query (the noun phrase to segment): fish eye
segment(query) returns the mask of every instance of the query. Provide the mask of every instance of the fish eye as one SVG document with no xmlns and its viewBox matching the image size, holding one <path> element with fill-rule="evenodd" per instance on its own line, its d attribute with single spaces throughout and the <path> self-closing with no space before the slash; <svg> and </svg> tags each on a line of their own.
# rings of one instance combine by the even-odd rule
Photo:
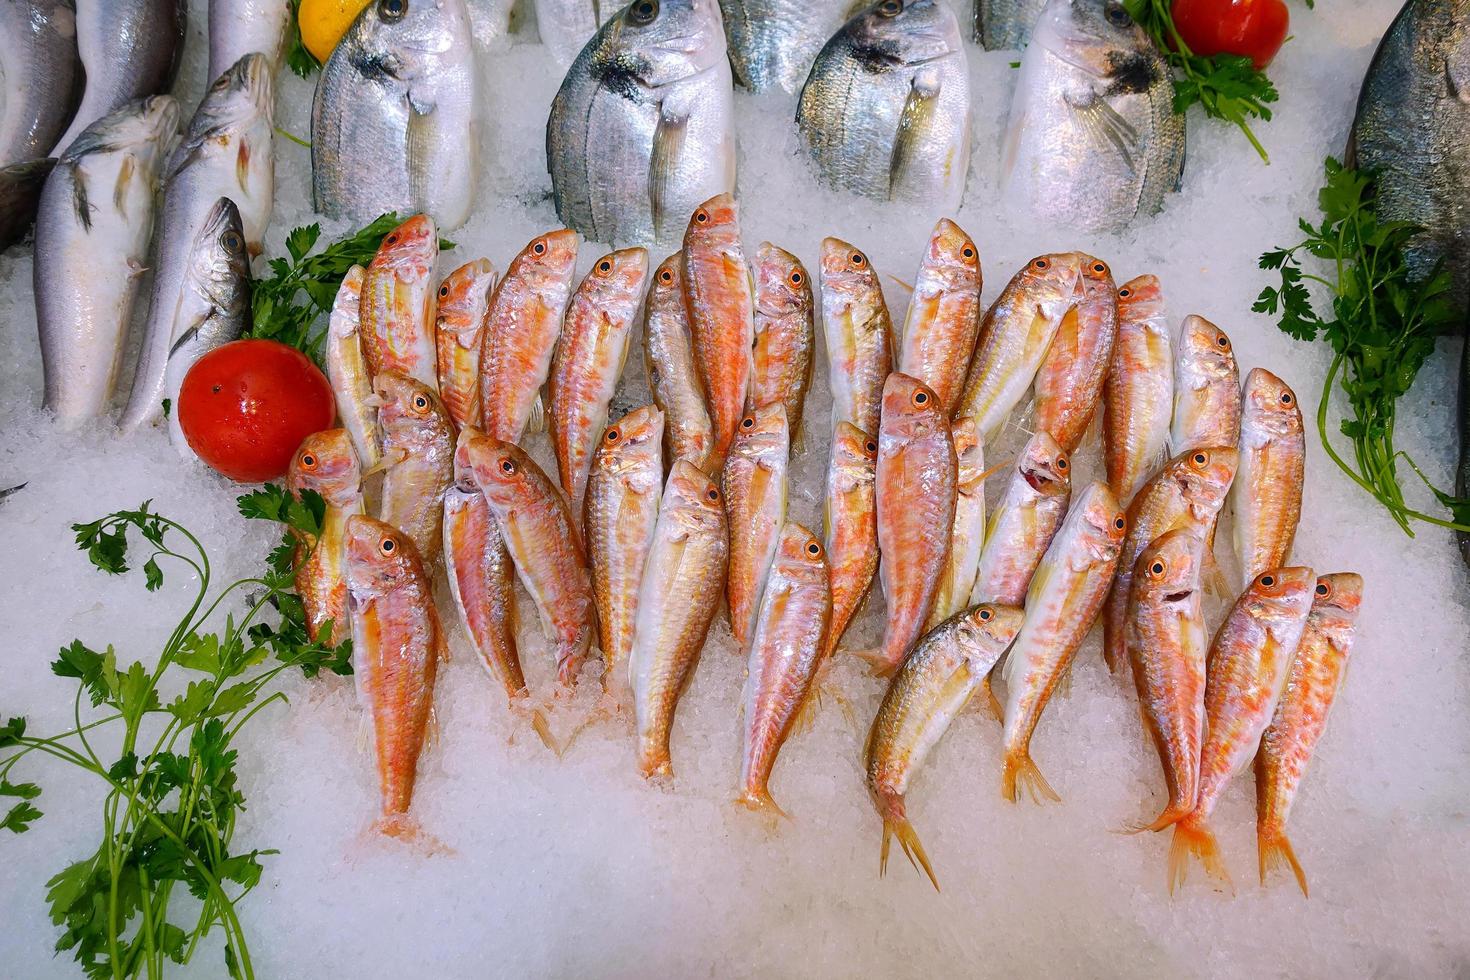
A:
<svg viewBox="0 0 1470 980">
<path fill-rule="evenodd" d="M 414 397 L 413 402 L 414 408 L 422 412 L 428 409 L 430 404 L 428 399 L 424 394 L 419 394 Z"/>
<path fill-rule="evenodd" d="M 1127 523 L 1126 518 L 1122 516 L 1118 516 L 1113 523 L 1116 530 L 1122 531 L 1126 529 Z"/>
<path fill-rule="evenodd" d="M 615 427 L 613 427 L 608 429 L 605 435 L 605 441 L 609 444 L 615 444 L 620 440 L 621 436 L 620 431 Z"/>
<path fill-rule="evenodd" d="M 299 461 L 302 468 L 309 470 L 314 469 L 317 464 L 317 459 L 312 453 L 308 452 L 302 454 Z"/>
<path fill-rule="evenodd" d="M 1050 263 L 1046 258 L 1037 258 L 1032 263 L 1033 267 L 1038 270 L 1044 270 L 1048 268 Z"/>
<path fill-rule="evenodd" d="M 926 391 L 922 390 L 916 390 L 911 398 L 912 404 L 916 407 L 922 407 L 928 404 L 930 397 Z"/>
<path fill-rule="evenodd" d="M 715 487 L 710 487 L 706 492 L 706 498 L 712 502 L 717 501 L 721 498 L 719 492 Z"/>
<path fill-rule="evenodd" d="M 747 416 L 742 419 L 741 426 L 743 430 L 749 430 L 753 428 L 755 424 L 754 416 Z"/>
<path fill-rule="evenodd" d="M 384 243 L 388 245 L 395 245 L 400 239 L 398 232 L 393 232 L 385 238 Z M 391 2 L 391 0 L 386 0 L 386 2 Z"/>
<path fill-rule="evenodd" d="M 1065 472 L 1069 467 L 1069 461 L 1065 455 L 1059 455 L 1055 462 L 1055 467 L 1058 471 Z"/>
<path fill-rule="evenodd" d="M 1314 590 L 1317 597 L 1325 598 L 1331 595 L 1331 588 L 1329 584 L 1325 582 L 1319 581 Z"/>
<path fill-rule="evenodd" d="M 973 259 L 976 255 L 976 249 L 971 245 L 967 245 L 962 248 L 961 253 L 965 259 Z"/>
<path fill-rule="evenodd" d="M 865 444 L 864 449 L 869 454 L 876 454 L 878 447 L 876 442 L 870 439 Z"/>
<path fill-rule="evenodd" d="M 1222 350 L 1228 350 L 1230 347 L 1230 343 L 1229 338 L 1222 333 L 1217 336 L 1216 341 L 1216 345 Z"/>
<path fill-rule="evenodd" d="M 674 276 L 672 270 L 665 268 L 659 274 L 659 282 L 666 285 L 673 282 Z"/>
<path fill-rule="evenodd" d="M 1118 290 L 1118 297 L 1125 299 L 1132 295 L 1131 289 L 1124 287 Z"/>
<path fill-rule="evenodd" d="M 232 230 L 224 232 L 220 240 L 222 245 L 226 251 L 233 254 L 239 252 L 243 244 L 239 235 Z"/>
<path fill-rule="evenodd" d="M 1091 267 L 1093 272 L 1098 275 L 1102 275 L 1108 272 L 1108 266 L 1103 261 L 1097 261 Z"/>
<path fill-rule="evenodd" d="M 532 252 L 538 256 L 546 254 L 547 247 L 544 241 L 537 240 L 532 246 Z"/>
<path fill-rule="evenodd" d="M 392 22 L 400 20 L 406 15 L 408 8 L 408 0 L 380 0 L 378 7 L 380 17 L 385 21 Z"/>
<path fill-rule="evenodd" d="M 1148 567 L 1148 573 L 1151 578 L 1157 579 L 1163 576 L 1166 569 L 1164 562 L 1160 560 L 1156 560 Z"/>
<path fill-rule="evenodd" d="M 1283 391 L 1280 396 L 1280 403 L 1284 406 L 1291 406 L 1294 402 L 1294 395 L 1289 391 Z"/>
<path fill-rule="evenodd" d="M 1275 577 L 1268 573 L 1260 576 L 1257 581 L 1260 586 L 1265 589 L 1269 589 L 1275 586 L 1276 582 Z"/>
<path fill-rule="evenodd" d="M 902 12 L 903 6 L 901 0 L 885 0 L 878 8 L 878 12 L 881 16 L 888 17 L 893 17 Z"/>
<path fill-rule="evenodd" d="M 710 220 L 710 216 L 707 210 L 700 208 L 693 214 L 693 220 L 698 224 L 707 224 Z"/>
<path fill-rule="evenodd" d="M 441 285 L 438 291 L 438 295 L 442 298 L 448 298 L 451 289 L 447 283 Z"/>
<path fill-rule="evenodd" d="M 994 614 L 990 606 L 982 606 L 978 613 L 978 617 L 981 622 L 988 622 L 993 618 Z"/>
<path fill-rule="evenodd" d="M 385 556 L 390 556 L 395 553 L 398 547 L 396 540 L 392 537 L 385 537 L 380 541 L 379 548 L 380 553 Z"/>
<path fill-rule="evenodd" d="M 597 265 L 597 271 L 602 274 L 606 274 L 610 272 L 612 268 L 612 264 L 608 259 L 604 258 Z"/>
<path fill-rule="evenodd" d="M 1208 455 L 1203 452 L 1198 452 L 1193 455 L 1192 460 L 1193 463 L 1199 466 L 1205 465 L 1208 461 Z"/>
<path fill-rule="evenodd" d="M 805 278 L 802 272 L 798 270 L 791 273 L 789 280 L 792 286 L 800 287 L 805 282 Z"/>
<path fill-rule="evenodd" d="M 1116 27 L 1124 27 L 1129 26 L 1132 22 L 1131 18 L 1122 4 L 1118 3 L 1113 3 L 1108 5 L 1105 11 L 1105 16 L 1108 22 Z"/>
<path fill-rule="evenodd" d="M 850 264 L 855 268 L 863 268 L 867 263 L 867 259 L 865 255 L 858 251 L 854 251 L 850 256 Z"/>
<path fill-rule="evenodd" d="M 629 7 L 629 18 L 632 23 L 640 26 L 649 24 L 657 17 L 659 10 L 659 4 L 654 0 L 641 0 Z"/>
<path fill-rule="evenodd" d="M 822 546 L 815 541 L 810 541 L 806 548 L 807 553 L 813 557 L 820 557 L 822 553 Z"/>
<path fill-rule="evenodd" d="M 512 459 L 504 458 L 499 465 L 502 472 L 508 475 L 514 475 L 517 471 L 517 465 Z"/>
</svg>

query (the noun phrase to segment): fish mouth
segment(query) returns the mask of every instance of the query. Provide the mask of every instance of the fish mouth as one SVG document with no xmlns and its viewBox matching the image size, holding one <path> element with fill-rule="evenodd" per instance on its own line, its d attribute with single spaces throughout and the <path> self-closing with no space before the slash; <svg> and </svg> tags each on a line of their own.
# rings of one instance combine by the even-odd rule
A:
<svg viewBox="0 0 1470 980">
<path fill-rule="evenodd" d="M 1184 590 L 1168 593 L 1164 597 L 1164 601 L 1171 604 L 1182 602 L 1190 598 L 1193 595 L 1194 589 L 1184 589 Z"/>
<path fill-rule="evenodd" d="M 1045 493 L 1057 482 L 1041 471 L 1028 469 L 1022 471 L 1022 476 L 1026 483 L 1035 491 L 1039 493 Z"/>
</svg>

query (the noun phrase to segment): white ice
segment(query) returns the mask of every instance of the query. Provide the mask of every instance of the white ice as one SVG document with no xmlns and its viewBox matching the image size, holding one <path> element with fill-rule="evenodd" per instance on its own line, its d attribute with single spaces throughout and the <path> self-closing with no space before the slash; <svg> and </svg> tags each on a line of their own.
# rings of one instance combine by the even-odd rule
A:
<svg viewBox="0 0 1470 980">
<path fill-rule="evenodd" d="M 945 890 L 939 895 L 899 857 L 878 877 L 879 822 L 864 792 L 859 754 L 882 689 L 847 658 L 836 663 L 832 686 L 851 702 L 862 727 L 854 730 L 830 697 L 814 728 L 785 746 L 772 789 L 793 818 L 774 833 L 735 805 L 742 668 L 725 625 L 717 624 L 674 727 L 674 785 L 651 788 L 635 772 L 630 737 L 614 725 L 591 732 L 559 763 L 526 731 L 516 730 L 458 630 L 438 690 L 442 739 L 425 757 L 414 813 L 453 853 L 434 856 L 362 836 L 377 806 L 372 763 L 356 749 L 357 715 L 349 680 L 290 681 L 291 705 L 271 707 L 239 744 L 248 806 L 236 847 L 273 847 L 261 886 L 239 907 L 259 976 L 789 976 L 910 975 L 1463 976 L 1470 967 L 1470 668 L 1467 664 L 1467 577 L 1448 533 L 1424 526 L 1412 540 L 1330 464 L 1309 422 L 1308 483 L 1296 557 L 1322 571 L 1359 570 L 1367 581 L 1355 663 L 1292 818 L 1291 835 L 1314 889 L 1306 901 L 1284 873 L 1264 890 L 1257 885 L 1251 778 L 1236 779 L 1215 817 L 1237 894 L 1215 892 L 1196 868 L 1181 896 L 1165 893 L 1166 836 L 1117 832 L 1160 809 L 1164 793 L 1156 758 L 1141 737 L 1134 697 L 1102 668 L 1094 639 L 1040 725 L 1033 754 L 1065 803 L 1045 808 L 1000 799 L 1000 730 L 982 709 L 965 713 L 932 756 L 910 795 L 910 811 Z M 1280 373 L 1315 410 L 1328 352 L 1291 341 L 1249 306 L 1269 277 L 1255 267 L 1260 251 L 1296 240 L 1296 216 L 1314 217 L 1322 157 L 1342 151 L 1363 69 L 1398 0 L 1292 5 L 1294 35 L 1270 71 L 1282 93 L 1275 120 L 1257 128 L 1273 159 L 1264 167 L 1237 132 L 1192 114 L 1184 186 L 1159 215 L 1120 237 L 1079 236 L 1004 213 L 994 188 L 1015 54 L 971 51 L 977 130 L 966 204 L 956 218 L 981 244 L 988 302 L 1028 257 L 1078 247 L 1107 258 L 1121 280 L 1146 271 L 1161 276 L 1174 320 L 1197 311 L 1232 333 L 1243 371 L 1259 364 Z M 0 486 L 27 485 L 0 505 L 0 715 L 28 714 L 37 733 L 69 726 L 73 686 L 48 671 L 55 650 L 75 637 L 128 658 L 151 657 L 187 599 L 182 573 L 157 597 L 144 594 L 140 577 L 106 578 L 73 548 L 68 525 L 147 500 L 202 534 L 224 581 L 256 570 L 275 533 L 236 516 L 237 487 L 175 455 L 161 429 L 124 440 L 109 430 L 64 434 L 42 413 L 28 246 L 0 256 Z M 870 204 L 817 190 L 795 149 L 792 98 L 737 96 L 743 229 L 749 249 L 769 238 L 815 265 L 821 237 L 836 234 L 865 249 L 885 276 L 911 281 L 936 214 Z M 542 49 L 524 34 L 483 56 L 488 115 L 479 205 L 443 268 L 484 253 L 502 267 L 530 237 L 556 225 L 544 164 L 543 121 L 559 80 Z M 45 879 L 97 845 L 99 787 L 50 764 L 19 772 L 44 783 L 43 818 L 25 836 L 0 838 L 0 975 L 25 978 L 76 975 L 45 910 Z M 1457 442 L 1453 419 L 1458 342 L 1447 341 L 1403 403 L 1397 440 L 1438 481 L 1449 483 Z M 309 217 L 309 151 L 283 139 L 276 141 L 278 200 L 266 251 L 280 255 L 286 232 Z M 793 464 L 792 517 L 816 522 L 826 447 L 810 440 Z M 190 108 L 201 94 L 206 4 L 195 0 L 179 97 Z M 280 126 L 307 138 L 312 85 L 282 72 L 278 97 Z M 552 670 L 523 595 L 522 653 L 534 686 L 545 691 Z M 824 433 L 829 403 L 820 362 L 804 428 Z M 646 397 L 636 356 L 615 411 Z M 880 628 L 874 602 L 854 629 L 854 643 L 871 643 Z M 217 946 L 198 953 L 192 975 L 223 976 Z M 906 292 L 888 278 L 888 296 L 900 321 Z M 1095 447 L 1080 463 L 1096 472 Z"/>
</svg>

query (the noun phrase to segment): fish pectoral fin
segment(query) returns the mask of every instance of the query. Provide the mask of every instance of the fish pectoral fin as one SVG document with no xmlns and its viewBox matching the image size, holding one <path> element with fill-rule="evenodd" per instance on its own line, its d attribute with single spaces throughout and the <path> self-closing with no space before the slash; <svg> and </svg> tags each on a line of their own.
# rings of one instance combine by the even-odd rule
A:
<svg viewBox="0 0 1470 980">
<path fill-rule="evenodd" d="M 1089 91 L 1085 96 L 1077 97 L 1065 92 L 1061 98 L 1086 133 L 1099 145 L 1110 146 L 1117 152 L 1131 172 L 1137 172 L 1133 149 L 1139 139 L 1137 129 L 1125 119 L 1104 99 Z"/>
<path fill-rule="evenodd" d="M 669 209 L 669 191 L 676 183 L 675 178 L 684 155 L 684 148 L 688 133 L 689 109 L 676 98 L 667 98 L 660 104 L 659 115 L 653 135 L 648 177 L 648 196 L 653 229 L 660 237 L 665 219 L 683 220 L 683 216 L 672 214 Z"/>
<path fill-rule="evenodd" d="M 125 217 L 129 217 L 126 206 L 127 200 L 127 190 L 133 179 L 136 169 L 136 160 L 133 154 L 129 153 L 124 156 L 119 167 L 118 174 L 113 190 L 113 202 L 116 209 Z"/>
<path fill-rule="evenodd" d="M 935 66 L 927 66 L 916 72 L 900 115 L 890 163 L 889 192 L 890 199 L 902 194 L 904 178 L 925 150 L 937 118 L 935 110 L 942 86 L 940 73 Z"/>
</svg>

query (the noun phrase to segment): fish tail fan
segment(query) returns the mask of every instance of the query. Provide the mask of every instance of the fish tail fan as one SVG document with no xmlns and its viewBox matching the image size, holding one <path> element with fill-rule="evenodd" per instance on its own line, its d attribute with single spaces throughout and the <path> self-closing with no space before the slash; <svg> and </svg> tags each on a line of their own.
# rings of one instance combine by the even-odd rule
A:
<svg viewBox="0 0 1470 980">
<path fill-rule="evenodd" d="M 1175 823 L 1168 863 L 1168 875 L 1169 889 L 1171 895 L 1182 885 L 1186 877 L 1191 856 L 1199 859 L 1207 874 L 1229 885 L 1230 878 L 1222 859 L 1218 844 L 1205 819 L 1192 815 Z"/>
<path fill-rule="evenodd" d="M 1286 835 L 1278 833 L 1259 832 L 1258 839 L 1260 882 L 1265 886 L 1270 870 L 1282 864 L 1288 865 L 1295 877 L 1304 897 L 1309 897 L 1307 881 L 1303 870 Z"/>
<path fill-rule="evenodd" d="M 1024 788 L 1033 802 L 1039 804 L 1049 801 L 1058 803 L 1062 800 L 1045 779 L 1029 755 L 1029 750 L 1023 749 L 1007 753 L 1003 764 L 1002 779 L 1002 796 L 1013 803 L 1017 802 L 1019 795 L 1018 790 Z"/>
</svg>

